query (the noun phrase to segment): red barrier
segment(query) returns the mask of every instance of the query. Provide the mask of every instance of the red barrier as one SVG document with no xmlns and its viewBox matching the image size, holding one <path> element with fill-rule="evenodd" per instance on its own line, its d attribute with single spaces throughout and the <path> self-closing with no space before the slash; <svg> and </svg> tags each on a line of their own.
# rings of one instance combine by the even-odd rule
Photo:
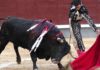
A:
<svg viewBox="0 0 100 70">
<path fill-rule="evenodd" d="M 0 0 L 0 17 L 15 16 L 22 17 L 30 19 L 34 18 L 32 19 L 41 19 L 45 18 L 52 19 L 55 24 L 60 24 L 60 25 L 64 24 L 68 24 L 68 17 L 70 4 L 72 0 L 13 0 L 15 1 L 11 0 Z M 100 23 L 100 1 L 98 0 L 82 0 L 84 4 L 85 4 L 89 11 L 89 14 L 93 19 L 95 23 Z M 82 22 L 83 23 L 86 21 Z"/>
</svg>

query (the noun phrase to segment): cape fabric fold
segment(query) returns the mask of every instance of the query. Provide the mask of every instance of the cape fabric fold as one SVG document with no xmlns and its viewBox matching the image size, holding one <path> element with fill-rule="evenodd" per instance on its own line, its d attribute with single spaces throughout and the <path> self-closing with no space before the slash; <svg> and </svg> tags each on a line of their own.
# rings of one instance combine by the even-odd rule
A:
<svg viewBox="0 0 100 70">
<path fill-rule="evenodd" d="M 84 53 L 79 57 L 71 63 L 71 66 L 73 70 L 95 70 L 92 68 L 95 68 L 100 67 L 100 35 L 99 35 L 96 40 L 92 47 L 86 52 Z M 90 43 L 90 45 L 91 45 L 91 44 Z"/>
</svg>

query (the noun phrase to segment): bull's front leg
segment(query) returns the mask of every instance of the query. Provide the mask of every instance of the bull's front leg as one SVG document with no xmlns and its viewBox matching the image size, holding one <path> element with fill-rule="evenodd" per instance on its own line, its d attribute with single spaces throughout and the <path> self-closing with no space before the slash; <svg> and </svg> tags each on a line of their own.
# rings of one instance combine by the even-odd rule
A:
<svg viewBox="0 0 100 70">
<path fill-rule="evenodd" d="M 38 68 L 36 64 L 37 60 L 37 57 L 34 52 L 30 54 L 31 56 L 31 57 L 33 64 L 33 70 L 38 70 Z"/>
<path fill-rule="evenodd" d="M 61 63 L 56 64 L 58 65 L 59 70 L 65 70 L 65 69 Z"/>
<path fill-rule="evenodd" d="M 21 64 L 21 58 L 18 50 L 18 46 L 14 44 L 14 48 L 16 55 L 16 60 L 18 64 Z"/>
</svg>

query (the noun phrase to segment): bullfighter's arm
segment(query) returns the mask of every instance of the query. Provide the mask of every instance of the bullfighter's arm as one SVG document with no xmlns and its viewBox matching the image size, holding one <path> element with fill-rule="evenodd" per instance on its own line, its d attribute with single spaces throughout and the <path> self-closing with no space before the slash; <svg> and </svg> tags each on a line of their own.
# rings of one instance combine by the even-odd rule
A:
<svg viewBox="0 0 100 70">
<path fill-rule="evenodd" d="M 95 33 L 97 29 L 97 28 L 93 21 L 91 17 L 86 14 L 82 14 L 83 17 L 88 23 L 92 28 Z"/>
<path fill-rule="evenodd" d="M 92 28 L 94 32 L 96 32 L 99 36 L 100 34 L 100 29 L 97 28 L 93 21 L 91 17 L 85 14 L 82 14 L 83 17 L 88 23 Z"/>
</svg>

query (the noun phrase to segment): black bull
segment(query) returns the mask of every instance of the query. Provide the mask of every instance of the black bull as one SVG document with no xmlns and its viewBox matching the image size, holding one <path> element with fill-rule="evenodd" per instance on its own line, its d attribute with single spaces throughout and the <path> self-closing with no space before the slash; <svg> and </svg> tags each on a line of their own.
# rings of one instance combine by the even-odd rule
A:
<svg viewBox="0 0 100 70">
<path fill-rule="evenodd" d="M 28 20 L 20 18 L 14 17 L 7 17 L 9 18 L 5 19 L 1 27 L 0 36 L 0 53 L 2 52 L 9 41 L 13 43 L 14 44 L 14 48 L 17 56 L 17 62 L 20 63 L 21 61 L 21 59 L 18 51 L 18 47 L 21 46 L 21 47 L 29 50 L 30 51 L 32 47 L 32 46 L 35 42 L 36 40 L 39 36 L 45 25 L 49 27 L 50 26 L 52 26 L 48 32 L 44 37 L 39 47 L 36 52 L 33 51 L 30 53 L 32 61 L 33 61 L 33 70 L 37 69 L 37 65 L 36 64 L 37 58 L 43 59 L 44 57 L 47 60 L 51 58 L 52 62 L 57 64 L 60 70 L 64 69 L 63 68 L 62 64 L 60 62 L 63 57 L 68 53 L 69 53 L 70 49 L 70 47 L 68 43 L 66 42 L 64 37 L 60 30 L 54 25 L 50 22 L 46 20 L 47 21 L 41 22 L 43 21 L 41 20 Z M 30 31 L 26 31 L 32 26 L 36 24 L 40 24 L 32 30 Z M 42 26 L 41 24 L 42 23 Z"/>
</svg>

